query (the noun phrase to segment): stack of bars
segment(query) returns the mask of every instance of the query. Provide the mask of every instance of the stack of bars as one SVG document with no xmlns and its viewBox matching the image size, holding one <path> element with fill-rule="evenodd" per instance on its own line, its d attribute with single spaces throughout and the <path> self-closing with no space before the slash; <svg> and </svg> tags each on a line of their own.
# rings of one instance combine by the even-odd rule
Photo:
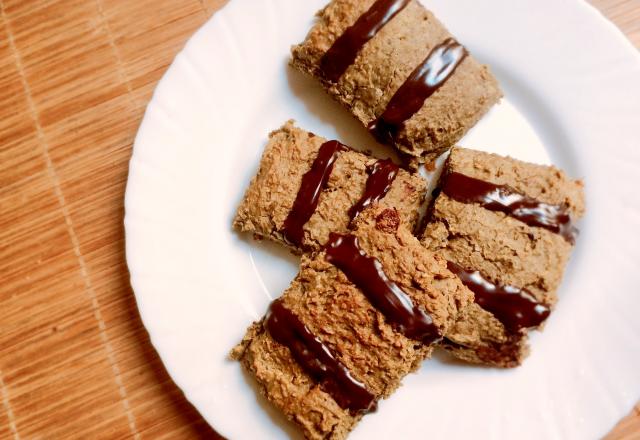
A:
<svg viewBox="0 0 640 440">
<path fill-rule="evenodd" d="M 234 229 L 278 242 L 302 256 L 300 271 L 284 294 L 272 303 L 263 319 L 253 324 L 231 354 L 254 376 L 262 393 L 311 439 L 344 439 L 359 420 L 399 386 L 403 377 L 415 369 L 439 347 L 463 361 L 501 367 L 518 367 L 528 354 L 527 332 L 541 328 L 556 304 L 556 293 L 578 233 L 572 222 L 584 215 L 583 185 L 558 169 L 453 146 L 502 95 L 495 80 L 418 1 L 335 0 L 324 9 L 304 42 L 293 48 L 292 66 L 314 77 L 381 141 L 397 148 L 405 159 L 406 167 L 359 152 L 335 140 L 328 140 L 299 128 L 291 120 L 271 134 L 260 163 L 234 218 Z M 429 184 L 416 170 L 416 166 L 447 151 L 448 156 L 422 223 L 419 218 Z"/>
</svg>

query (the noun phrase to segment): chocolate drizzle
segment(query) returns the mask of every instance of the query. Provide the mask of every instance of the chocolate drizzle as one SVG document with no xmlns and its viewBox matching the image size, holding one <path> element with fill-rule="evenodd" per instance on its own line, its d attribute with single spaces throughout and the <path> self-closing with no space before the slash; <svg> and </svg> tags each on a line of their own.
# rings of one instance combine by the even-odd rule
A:
<svg viewBox="0 0 640 440">
<path fill-rule="evenodd" d="M 286 218 L 282 232 L 286 240 L 298 247 L 302 247 L 304 236 L 304 226 L 316 210 L 321 192 L 326 186 L 333 168 L 333 165 L 340 152 L 348 148 L 336 140 L 325 142 L 320 148 L 318 154 L 313 163 L 310 170 L 304 174 L 301 185 L 291 210 Z"/>
<path fill-rule="evenodd" d="M 430 344 L 438 340 L 441 336 L 430 315 L 418 307 L 414 305 L 410 297 L 395 283 L 387 277 L 379 260 L 375 258 L 367 256 L 359 246 L 357 238 L 353 235 L 346 235 L 331 233 L 326 248 L 326 259 L 331 263 L 344 272 L 347 278 L 361 290 L 374 307 L 381 312 L 395 329 L 410 339 L 418 340 L 426 344 Z"/>
<path fill-rule="evenodd" d="M 454 72 L 458 66 L 468 54 L 465 48 L 453 39 L 449 38 L 432 50 L 426 58 L 411 74 L 408 78 L 396 92 L 391 99 L 382 115 L 377 119 L 371 122 L 368 127 L 371 133 L 382 143 L 393 143 L 398 133 L 402 128 L 404 123 L 422 108 L 425 101 L 443 85 Z"/>
<path fill-rule="evenodd" d="M 536 327 L 546 320 L 550 313 L 549 307 L 537 301 L 530 292 L 513 286 L 496 284 L 486 279 L 477 271 L 467 270 L 453 262 L 447 261 L 448 269 L 460 278 L 463 284 L 475 293 L 475 301 L 479 306 L 493 314 L 505 327 L 508 331 L 514 333 L 523 328 Z"/>
<path fill-rule="evenodd" d="M 367 207 L 385 197 L 397 175 L 399 167 L 390 160 L 377 160 L 368 170 L 369 174 L 366 184 L 364 193 L 358 201 L 349 210 L 350 221 L 353 222 L 359 215 Z"/>
<path fill-rule="evenodd" d="M 367 390 L 364 384 L 353 378 L 347 368 L 336 359 L 329 348 L 325 345 L 302 323 L 298 317 L 283 305 L 280 299 L 272 302 L 263 324 L 275 341 L 289 348 L 294 358 L 312 378 L 320 383 L 321 387 L 334 398 L 341 408 L 357 413 L 365 413 L 376 409 L 376 397 Z"/>
<path fill-rule="evenodd" d="M 375 36 L 379 30 L 383 27 L 398 13 L 409 3 L 409 0 L 377 0 L 366 12 L 335 41 L 329 50 L 325 53 L 320 62 L 320 67 L 324 77 L 329 81 L 337 82 L 351 64 L 353 64 L 359 52 L 365 44 Z"/>
<path fill-rule="evenodd" d="M 442 191 L 451 198 L 462 203 L 478 203 L 485 209 L 502 212 L 531 226 L 544 228 L 562 236 L 567 242 L 574 244 L 578 231 L 572 224 L 567 205 L 553 205 L 542 202 L 517 192 L 507 185 L 498 185 L 451 171 L 443 178 Z"/>
</svg>

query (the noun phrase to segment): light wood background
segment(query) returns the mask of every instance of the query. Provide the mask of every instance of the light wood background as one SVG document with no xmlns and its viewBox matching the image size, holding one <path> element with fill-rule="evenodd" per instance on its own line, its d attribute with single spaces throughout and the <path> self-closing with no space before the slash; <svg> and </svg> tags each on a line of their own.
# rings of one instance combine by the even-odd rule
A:
<svg viewBox="0 0 640 440">
<path fill-rule="evenodd" d="M 225 0 L 0 0 L 0 439 L 137 438 L 213 438 L 217 437 L 173 384 L 151 346 L 136 309 L 124 258 L 123 197 L 132 142 L 145 108 L 157 81 L 190 35 L 222 5 Z M 592 2 L 619 25 L 635 44 L 640 46 L 640 0 L 599 0 Z M 610 439 L 640 439 L 640 406 L 612 432 Z"/>
</svg>

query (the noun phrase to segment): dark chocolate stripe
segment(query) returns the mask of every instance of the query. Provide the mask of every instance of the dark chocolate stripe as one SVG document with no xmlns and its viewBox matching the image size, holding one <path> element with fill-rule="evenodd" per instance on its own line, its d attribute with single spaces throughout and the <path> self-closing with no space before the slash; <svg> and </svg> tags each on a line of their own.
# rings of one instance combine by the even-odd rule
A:
<svg viewBox="0 0 640 440">
<path fill-rule="evenodd" d="M 541 202 L 535 199 L 519 193 L 507 185 L 498 185 L 478 179 L 473 178 L 457 172 L 450 172 L 443 178 L 442 191 L 451 198 L 462 203 L 477 203 L 489 210 L 502 212 L 531 226 L 544 228 L 562 236 L 568 242 L 574 245 L 578 231 L 572 224 L 567 205 L 553 205 Z"/>
<path fill-rule="evenodd" d="M 284 223 L 283 234 L 286 240 L 295 245 L 301 247 L 303 243 L 304 235 L 304 226 L 316 210 L 321 192 L 326 186 L 333 168 L 333 165 L 340 152 L 348 148 L 336 140 L 325 142 L 320 148 L 318 154 L 313 163 L 309 171 L 304 174 L 301 185 L 292 208 L 287 217 Z"/>
<path fill-rule="evenodd" d="M 337 39 L 321 59 L 320 66 L 323 75 L 328 81 L 337 82 L 351 64 L 353 64 L 358 54 L 364 45 L 376 35 L 379 30 L 383 27 L 398 13 L 408 4 L 410 0 L 378 0 L 351 26 Z"/>
<path fill-rule="evenodd" d="M 421 341 L 426 344 L 430 344 L 440 338 L 441 336 L 431 317 L 424 311 L 414 305 L 410 297 L 395 283 L 387 277 L 379 260 L 375 258 L 367 256 L 359 246 L 357 238 L 353 235 L 347 235 L 331 233 L 326 248 L 326 259 L 345 273 L 346 277 L 357 287 L 361 290 L 374 307 L 380 311 L 394 328 L 408 338 Z"/>
<path fill-rule="evenodd" d="M 475 293 L 475 301 L 479 306 L 493 314 L 505 327 L 508 331 L 514 333 L 523 328 L 536 327 L 546 320 L 550 313 L 549 307 L 535 300 L 534 296 L 528 291 L 513 286 L 496 284 L 483 277 L 478 271 L 468 270 L 452 262 L 447 261 L 448 269 L 459 277 L 463 284 Z"/>
<path fill-rule="evenodd" d="M 366 184 L 364 193 L 358 201 L 349 210 L 350 221 L 352 222 L 359 216 L 361 212 L 369 206 L 385 197 L 397 175 L 399 167 L 390 160 L 377 160 L 368 170 L 369 174 Z"/>
<path fill-rule="evenodd" d="M 453 39 L 449 38 L 432 50 L 426 58 L 411 74 L 408 78 L 396 92 L 391 99 L 382 115 L 377 119 L 371 122 L 368 127 L 371 133 L 382 143 L 393 143 L 404 122 L 408 120 L 421 109 L 427 99 L 441 87 L 453 73 L 468 53 L 465 48 Z"/>
<path fill-rule="evenodd" d="M 321 387 L 334 398 L 334 399 L 342 408 L 361 413 L 368 412 L 375 409 L 376 405 L 375 396 L 367 390 L 364 384 L 353 378 L 347 368 L 336 359 L 329 348 L 325 345 L 302 323 L 298 317 L 283 305 L 282 300 L 278 299 L 271 304 L 264 323 L 265 327 L 275 341 L 289 348 L 294 358 L 312 378 L 320 383 Z"/>
</svg>

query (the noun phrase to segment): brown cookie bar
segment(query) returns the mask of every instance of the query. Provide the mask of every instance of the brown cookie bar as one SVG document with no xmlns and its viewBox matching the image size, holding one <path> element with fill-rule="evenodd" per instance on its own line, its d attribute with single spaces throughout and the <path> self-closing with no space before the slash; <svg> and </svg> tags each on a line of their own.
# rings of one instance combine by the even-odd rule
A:
<svg viewBox="0 0 640 440">
<path fill-rule="evenodd" d="M 571 252 L 577 231 L 571 222 L 583 216 L 584 208 L 583 182 L 569 179 L 562 171 L 550 166 L 535 165 L 496 155 L 457 147 L 452 149 L 439 184 L 439 194 L 433 203 L 422 239 L 424 245 L 447 260 L 449 266 L 475 294 L 475 303 L 464 311 L 455 326 L 446 334 L 443 345 L 456 356 L 468 361 L 507 367 L 519 366 L 528 351 L 527 331 L 541 326 L 556 302 L 556 293 Z"/>
<path fill-rule="evenodd" d="M 370 156 L 353 150 L 335 141 L 330 141 L 298 128 L 290 120 L 281 128 L 273 132 L 263 154 L 257 175 L 253 178 L 237 212 L 233 225 L 238 231 L 246 231 L 284 243 L 296 251 L 317 249 L 327 241 L 330 232 L 343 232 L 348 230 L 351 222 L 365 207 L 376 201 L 383 206 L 397 208 L 402 220 L 412 231 L 418 218 L 418 210 L 426 190 L 426 182 L 422 177 L 400 169 L 389 160 L 378 160 Z"/>
<path fill-rule="evenodd" d="M 416 0 L 335 0 L 318 13 L 318 21 L 301 44 L 293 47 L 291 66 L 321 81 L 328 92 L 345 107 L 382 142 L 396 146 L 401 152 L 419 162 L 429 159 L 454 145 L 502 96 L 497 82 L 487 67 L 480 64 L 461 46 L 438 20 Z"/>
<path fill-rule="evenodd" d="M 453 325 L 460 310 L 470 305 L 474 297 L 446 267 L 446 262 L 425 249 L 401 221 L 397 210 L 373 204 L 356 219 L 354 230 L 345 234 L 332 233 L 325 248 L 311 256 L 304 254 L 299 273 L 282 297 L 274 302 L 264 318 L 251 326 L 243 340 L 231 353 L 256 379 L 262 393 L 290 419 L 299 424 L 308 439 L 343 439 L 363 415 L 375 408 L 377 400 L 389 396 L 399 385 L 403 377 L 417 368 L 421 361 L 430 355 L 433 345 Z"/>
</svg>

